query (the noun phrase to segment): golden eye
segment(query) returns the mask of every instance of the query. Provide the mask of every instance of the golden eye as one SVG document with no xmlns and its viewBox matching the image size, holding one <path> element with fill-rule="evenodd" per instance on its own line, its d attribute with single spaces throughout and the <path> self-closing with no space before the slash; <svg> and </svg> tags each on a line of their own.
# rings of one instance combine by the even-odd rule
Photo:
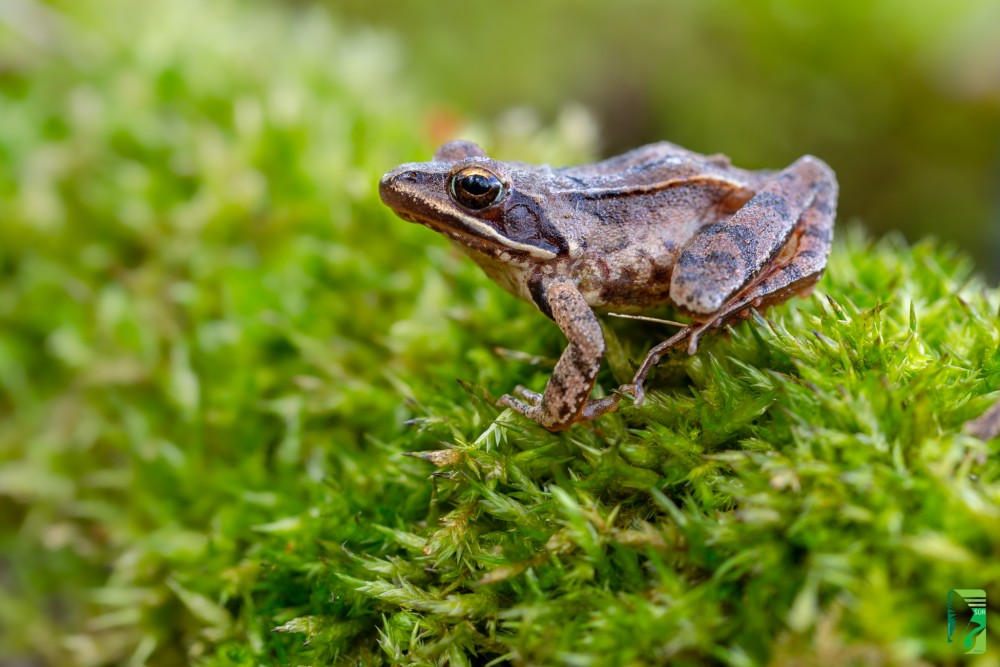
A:
<svg viewBox="0 0 1000 667">
<path fill-rule="evenodd" d="M 451 194 L 460 204 L 471 209 L 482 209 L 496 202 L 500 197 L 503 191 L 503 185 L 496 175 L 483 167 L 473 166 L 462 170 L 453 176 L 451 183 Z"/>
</svg>

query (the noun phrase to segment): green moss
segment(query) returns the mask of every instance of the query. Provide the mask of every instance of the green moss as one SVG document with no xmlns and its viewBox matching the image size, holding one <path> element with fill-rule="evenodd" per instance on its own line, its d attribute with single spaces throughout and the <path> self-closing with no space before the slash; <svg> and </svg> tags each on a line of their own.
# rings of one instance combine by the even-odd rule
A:
<svg viewBox="0 0 1000 667">
<path fill-rule="evenodd" d="M 992 601 L 1000 596 L 998 446 L 961 435 L 961 424 L 988 408 L 1000 384 L 999 292 L 983 287 L 964 258 L 933 243 L 874 242 L 842 225 L 828 271 L 815 293 L 704 339 L 698 355 L 672 357 L 651 377 L 649 401 L 555 436 L 493 405 L 493 397 L 521 383 L 540 389 L 563 345 L 559 332 L 529 305 L 505 295 L 437 236 L 396 219 L 376 201 L 375 182 L 385 168 L 430 154 L 424 105 L 404 82 L 391 39 L 343 29 L 320 12 L 211 4 L 161 3 L 152 18 L 94 0 L 69 9 L 60 47 L 45 49 L 6 33 L 0 53 L 18 53 L 0 83 L 0 496 L 0 656 L 36 656 L 53 664 L 443 664 L 741 664 L 947 662 L 943 600 L 951 587 L 983 587 Z M 585 124 L 572 110 L 550 129 L 466 132 L 514 158 L 555 162 L 583 160 L 591 148 Z M 606 392 L 666 330 L 616 320 L 607 324 L 614 353 L 598 384 Z M 262 51 L 274 55 L 267 70 L 248 67 Z"/>
</svg>

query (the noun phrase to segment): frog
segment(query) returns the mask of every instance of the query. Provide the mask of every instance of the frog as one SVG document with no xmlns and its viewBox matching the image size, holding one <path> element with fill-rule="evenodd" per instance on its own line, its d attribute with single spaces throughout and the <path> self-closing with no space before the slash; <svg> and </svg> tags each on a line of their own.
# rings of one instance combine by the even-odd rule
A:
<svg viewBox="0 0 1000 667">
<path fill-rule="evenodd" d="M 554 433 L 616 410 L 625 395 L 642 405 L 646 375 L 668 352 L 683 348 L 695 355 L 702 334 L 748 317 L 750 313 L 810 293 L 825 271 L 833 238 L 839 185 L 833 170 L 819 158 L 806 154 L 781 170 L 742 170 L 723 154 L 703 155 L 668 142 L 652 143 L 607 159 L 583 165 L 558 167 L 492 159 L 478 144 L 460 140 L 443 144 L 428 162 L 405 163 L 387 172 L 379 182 L 380 199 L 401 219 L 426 226 L 448 238 L 500 287 L 529 302 L 559 327 L 568 341 L 542 392 L 518 386 L 497 401 Z M 646 312 L 669 305 L 692 321 L 649 350 L 629 383 L 595 399 L 592 393 L 607 346 L 597 314 Z"/>
</svg>

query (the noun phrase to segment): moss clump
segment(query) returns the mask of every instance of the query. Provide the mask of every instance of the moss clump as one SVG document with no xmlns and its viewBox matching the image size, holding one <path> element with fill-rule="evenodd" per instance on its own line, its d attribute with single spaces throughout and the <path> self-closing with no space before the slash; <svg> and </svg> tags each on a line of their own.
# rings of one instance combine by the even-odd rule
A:
<svg viewBox="0 0 1000 667">
<path fill-rule="evenodd" d="M 985 391 L 996 386 L 998 363 L 997 296 L 975 283 L 963 261 L 926 243 L 911 248 L 892 240 L 873 245 L 850 233 L 839 243 L 820 293 L 707 340 L 697 356 L 675 361 L 684 367 L 691 386 L 657 393 L 648 407 L 629 409 L 558 437 L 505 413 L 473 438 L 466 435 L 467 414 L 420 418 L 417 444 L 445 441 L 449 448 L 421 455 L 437 468 L 426 513 L 415 524 L 369 527 L 369 536 L 330 550 L 331 590 L 351 610 L 327 617 L 332 625 L 367 612 L 387 658 L 437 660 L 471 654 L 508 659 L 517 664 L 642 664 L 646 661 L 750 663 L 810 659 L 817 664 L 903 664 L 946 661 L 942 595 L 965 580 L 999 593 L 997 447 L 960 434 L 963 422 L 989 406 Z"/>
<path fill-rule="evenodd" d="M 386 167 L 430 153 L 421 104 L 400 79 L 392 42 L 381 35 L 346 31 L 320 13 L 180 1 L 133 9 L 91 0 L 64 8 L 57 45 L 30 44 L 14 33 L 0 38 L 7 65 L 0 85 L 0 529 L 0 657 L 36 657 L 52 664 L 412 664 L 879 663 L 948 662 L 943 605 L 949 588 L 983 587 L 991 601 L 1000 597 L 1000 486 L 996 443 L 963 436 L 961 425 L 987 408 L 1000 384 L 999 294 L 982 286 L 963 258 L 932 243 L 879 242 L 842 228 L 827 276 L 810 299 L 795 301 L 705 340 L 697 356 L 670 359 L 651 380 L 649 401 L 556 436 L 494 406 L 491 397 L 520 383 L 540 388 L 564 341 L 530 306 L 506 296 L 434 234 L 396 219 L 377 202 L 374 184 Z M 569 113 L 551 129 L 476 138 L 529 161 L 572 162 L 588 150 L 578 114 Z M 598 384 L 608 390 L 664 331 L 616 321 L 608 325 L 614 351 Z"/>
</svg>

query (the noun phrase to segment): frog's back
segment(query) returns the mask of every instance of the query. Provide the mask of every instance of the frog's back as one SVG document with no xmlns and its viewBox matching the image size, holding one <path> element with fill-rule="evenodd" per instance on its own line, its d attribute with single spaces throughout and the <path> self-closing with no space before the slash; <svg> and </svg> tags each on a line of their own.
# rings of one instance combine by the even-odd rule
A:
<svg viewBox="0 0 1000 667">
<path fill-rule="evenodd" d="M 685 246 L 701 227 L 724 219 L 750 199 L 766 178 L 766 172 L 755 172 L 734 168 L 724 156 L 704 156 L 668 143 L 657 143 L 597 163 L 554 170 L 565 202 L 572 211 L 567 221 L 569 235 L 576 238 L 581 291 L 592 306 L 632 310 L 669 303 L 669 281 L 673 268 Z"/>
<path fill-rule="evenodd" d="M 754 172 L 733 167 L 725 156 L 704 156 L 666 142 L 641 147 L 597 163 L 553 170 L 557 185 L 556 190 L 578 221 L 575 231 L 582 236 L 582 245 L 597 253 L 613 252 L 623 247 L 651 247 L 664 244 L 675 256 L 700 227 L 724 218 L 742 206 L 766 180 L 769 172 Z"/>
<path fill-rule="evenodd" d="M 705 156 L 668 142 L 659 142 L 637 148 L 605 160 L 589 164 L 555 169 L 554 173 L 570 187 L 581 191 L 593 190 L 593 195 L 607 197 L 619 193 L 629 193 L 641 188 L 646 190 L 660 186 L 667 187 L 682 181 L 710 180 L 725 183 L 726 187 L 754 189 L 761 181 L 760 173 L 733 167 L 727 157 L 721 155 Z"/>
</svg>

